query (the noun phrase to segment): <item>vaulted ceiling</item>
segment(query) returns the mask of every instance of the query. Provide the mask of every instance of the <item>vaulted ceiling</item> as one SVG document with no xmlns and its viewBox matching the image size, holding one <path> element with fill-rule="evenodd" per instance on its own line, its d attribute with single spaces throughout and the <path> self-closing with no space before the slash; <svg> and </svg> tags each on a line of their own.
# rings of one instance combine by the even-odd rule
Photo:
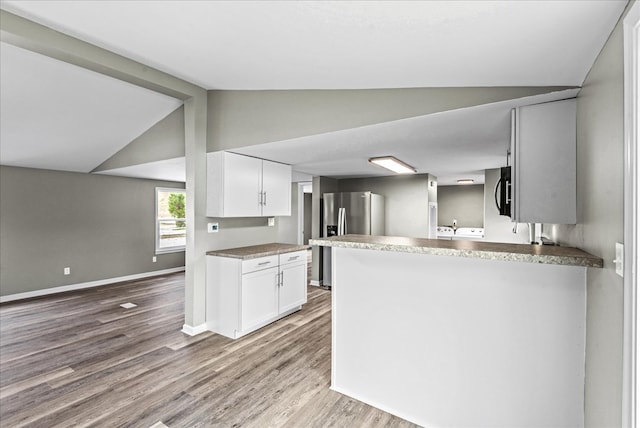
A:
<svg viewBox="0 0 640 428">
<path fill-rule="evenodd" d="M 326 89 L 496 86 L 580 86 L 624 7 L 626 0 L 484 1 L 132 1 L 120 2 L 106 1 L 4 0 L 1 7 L 65 33 L 144 63 L 208 89 Z"/>
<path fill-rule="evenodd" d="M 627 0 L 487 1 L 385 1 L 375 2 L 291 1 L 94 1 L 88 2 L 3 0 L 3 9 L 120 54 L 209 89 L 330 89 L 493 86 L 580 86 L 622 12 Z M 89 172 L 178 106 L 179 101 L 66 64 L 2 43 L 1 103 L 2 139 L 0 158 L 2 164 Z M 452 144 L 455 133 L 442 128 L 440 144 Z M 341 174 L 330 163 L 313 171 Z M 432 126 L 445 126 L 446 121 L 430 118 Z M 474 165 L 456 165 L 467 172 Z M 388 128 L 403 136 L 396 124 Z"/>
</svg>

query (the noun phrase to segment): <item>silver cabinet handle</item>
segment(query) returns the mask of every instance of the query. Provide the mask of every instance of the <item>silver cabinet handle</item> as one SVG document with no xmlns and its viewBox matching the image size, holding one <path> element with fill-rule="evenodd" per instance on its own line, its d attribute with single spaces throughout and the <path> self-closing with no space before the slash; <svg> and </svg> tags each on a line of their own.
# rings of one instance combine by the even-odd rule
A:
<svg viewBox="0 0 640 428">
<path fill-rule="evenodd" d="M 267 203 L 267 192 L 265 192 L 267 191 L 263 192 L 264 198 L 263 205 L 265 205 L 266 207 Z"/>
<path fill-rule="evenodd" d="M 259 197 L 258 200 L 259 205 L 263 205 L 263 199 L 262 194 L 264 193 L 260 192 L 258 194 Z"/>
<path fill-rule="evenodd" d="M 289 257 L 288 261 L 289 260 L 290 261 L 295 260 L 299 258 L 299 256 L 294 256 L 296 257 Z"/>
<path fill-rule="evenodd" d="M 258 263 L 259 267 L 260 266 L 266 265 L 271 263 L 271 261 L 266 261 L 264 262 Z"/>
</svg>

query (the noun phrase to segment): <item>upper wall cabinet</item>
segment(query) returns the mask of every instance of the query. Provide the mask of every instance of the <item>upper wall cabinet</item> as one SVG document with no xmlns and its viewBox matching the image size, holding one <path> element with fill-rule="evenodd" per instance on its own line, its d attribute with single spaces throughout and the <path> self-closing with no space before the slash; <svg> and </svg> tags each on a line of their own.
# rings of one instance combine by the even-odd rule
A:
<svg viewBox="0 0 640 428">
<path fill-rule="evenodd" d="M 291 212 L 291 166 L 247 156 L 226 152 L 207 153 L 207 217 L 248 217 L 271 216 L 289 216 Z"/>
<path fill-rule="evenodd" d="M 512 116 L 512 149 L 513 169 L 512 173 L 513 187 L 512 220 L 516 222 L 559 224 L 576 224 L 576 99 L 566 100 L 521 107 L 514 110 Z"/>
</svg>

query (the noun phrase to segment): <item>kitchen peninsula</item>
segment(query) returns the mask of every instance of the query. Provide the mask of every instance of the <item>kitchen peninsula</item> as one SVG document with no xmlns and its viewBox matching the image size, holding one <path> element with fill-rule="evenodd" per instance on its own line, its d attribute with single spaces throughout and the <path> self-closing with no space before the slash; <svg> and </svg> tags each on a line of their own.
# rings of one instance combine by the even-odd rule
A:
<svg viewBox="0 0 640 428">
<path fill-rule="evenodd" d="M 424 426 L 528 426 L 584 426 L 584 381 L 586 314 L 586 267 L 602 267 L 602 260 L 575 248 L 353 235 L 311 240 L 312 245 L 332 247 L 332 389 Z"/>
</svg>

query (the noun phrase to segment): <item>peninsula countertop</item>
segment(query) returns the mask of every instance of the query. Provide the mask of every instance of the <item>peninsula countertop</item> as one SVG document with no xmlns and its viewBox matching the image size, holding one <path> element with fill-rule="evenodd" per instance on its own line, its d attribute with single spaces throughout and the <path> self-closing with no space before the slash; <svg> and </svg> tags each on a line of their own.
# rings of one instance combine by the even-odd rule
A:
<svg viewBox="0 0 640 428">
<path fill-rule="evenodd" d="M 415 253 L 506 261 L 603 268 L 603 260 L 579 249 L 570 247 L 539 245 L 500 243 L 476 241 L 428 239 L 419 238 L 384 236 L 358 235 L 344 235 L 325 238 L 310 239 L 310 245 L 346 248 Z"/>
<path fill-rule="evenodd" d="M 213 256 L 243 259 L 250 259 L 274 255 L 310 249 L 310 246 L 306 245 L 301 245 L 277 243 L 268 243 L 270 244 L 265 244 L 250 246 L 224 249 L 209 251 L 205 254 L 209 256 Z"/>
</svg>

